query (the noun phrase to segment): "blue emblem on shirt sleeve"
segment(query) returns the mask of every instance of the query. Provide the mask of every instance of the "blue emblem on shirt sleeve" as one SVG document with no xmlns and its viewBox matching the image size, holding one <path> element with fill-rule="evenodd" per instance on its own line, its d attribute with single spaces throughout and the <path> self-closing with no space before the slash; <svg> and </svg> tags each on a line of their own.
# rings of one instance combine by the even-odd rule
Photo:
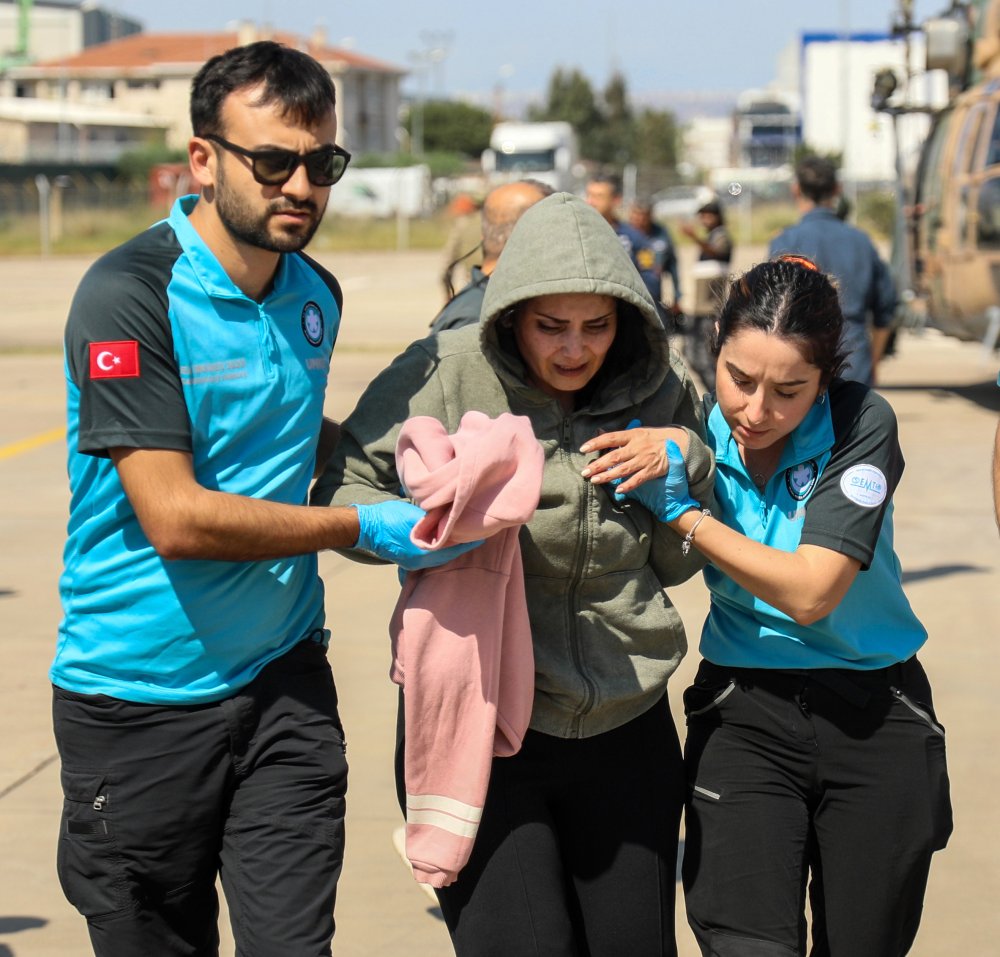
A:
<svg viewBox="0 0 1000 957">
<path fill-rule="evenodd" d="M 313 301 L 308 301 L 303 308 L 301 318 L 302 331 L 307 341 L 314 346 L 318 346 L 322 343 L 324 336 L 324 321 L 322 312 L 318 304 Z"/>
</svg>

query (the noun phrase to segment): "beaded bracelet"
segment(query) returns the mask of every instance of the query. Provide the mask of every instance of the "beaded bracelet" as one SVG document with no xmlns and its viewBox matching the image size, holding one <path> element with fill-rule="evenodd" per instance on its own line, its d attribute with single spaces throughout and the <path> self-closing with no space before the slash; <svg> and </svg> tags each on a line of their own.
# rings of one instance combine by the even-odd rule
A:
<svg viewBox="0 0 1000 957">
<path fill-rule="evenodd" d="M 705 517 L 711 517 L 711 511 L 708 509 L 702 509 L 701 513 L 690 530 L 685 536 L 681 544 L 681 554 L 686 557 L 689 553 L 694 540 L 695 534 L 697 529 Z"/>
</svg>

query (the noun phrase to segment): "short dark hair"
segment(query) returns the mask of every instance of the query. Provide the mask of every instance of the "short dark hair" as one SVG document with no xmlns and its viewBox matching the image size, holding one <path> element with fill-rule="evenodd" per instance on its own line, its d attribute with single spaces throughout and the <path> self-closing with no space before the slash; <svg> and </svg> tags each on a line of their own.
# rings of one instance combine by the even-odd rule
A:
<svg viewBox="0 0 1000 957">
<path fill-rule="evenodd" d="M 190 111 L 193 133 L 200 136 L 223 133 L 221 116 L 224 99 L 236 91 L 263 84 L 262 93 L 258 101 L 261 106 L 279 102 L 286 117 L 303 126 L 313 126 L 323 121 L 335 107 L 336 94 L 332 79 L 325 69 L 311 56 L 273 41 L 261 41 L 231 49 L 208 60 L 192 80 Z"/>
<path fill-rule="evenodd" d="M 609 173 L 599 173 L 594 175 L 590 178 L 589 182 L 595 184 L 607 184 L 611 186 L 613 195 L 622 195 L 622 182 L 620 177 L 615 174 Z"/>
<path fill-rule="evenodd" d="M 789 256 L 758 264 L 731 282 L 726 300 L 719 316 L 718 327 L 711 347 L 717 357 L 727 339 L 745 329 L 754 329 L 799 343 L 806 361 L 820 370 L 823 386 L 841 371 L 846 357 L 839 343 L 844 320 L 837 291 L 829 277 L 803 257 Z"/>
<path fill-rule="evenodd" d="M 806 198 L 815 203 L 821 203 L 835 195 L 838 187 L 837 170 L 834 164 L 828 159 L 818 156 L 808 156 L 799 161 L 796 167 L 796 178 L 800 191 Z"/>
<path fill-rule="evenodd" d="M 700 206 L 697 211 L 698 214 L 707 214 L 715 216 L 719 221 L 721 225 L 724 221 L 721 206 L 716 200 L 711 200 Z"/>
</svg>

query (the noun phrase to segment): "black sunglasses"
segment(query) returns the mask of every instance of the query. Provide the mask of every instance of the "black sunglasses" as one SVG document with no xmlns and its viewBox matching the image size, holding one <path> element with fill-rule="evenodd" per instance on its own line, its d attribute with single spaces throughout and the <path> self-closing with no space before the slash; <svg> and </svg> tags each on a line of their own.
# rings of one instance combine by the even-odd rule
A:
<svg viewBox="0 0 1000 957">
<path fill-rule="evenodd" d="M 309 182 L 315 187 L 330 187 L 341 179 L 351 159 L 351 153 L 336 145 L 326 146 L 303 155 L 293 151 L 277 148 L 257 150 L 250 150 L 234 144 L 215 134 L 204 134 L 203 138 L 212 141 L 227 150 L 250 159 L 252 174 L 256 182 L 263 185 L 280 186 L 288 182 L 300 164 L 304 164 Z"/>
</svg>

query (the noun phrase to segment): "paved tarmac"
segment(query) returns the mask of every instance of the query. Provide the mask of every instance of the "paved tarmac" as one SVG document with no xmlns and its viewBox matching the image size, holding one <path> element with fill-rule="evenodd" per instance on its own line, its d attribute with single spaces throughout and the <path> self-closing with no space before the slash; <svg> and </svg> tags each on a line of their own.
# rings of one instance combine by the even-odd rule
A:
<svg viewBox="0 0 1000 957">
<path fill-rule="evenodd" d="M 956 819 L 952 843 L 934 862 L 921 933 L 912 954 L 922 957 L 1000 953 L 1000 844 L 996 813 L 1000 768 L 994 752 L 1000 705 L 991 677 L 997 674 L 994 645 L 1000 613 L 1000 542 L 992 516 L 988 465 L 1000 399 L 997 355 L 984 356 L 979 347 L 929 334 L 902 336 L 898 355 L 884 367 L 882 390 L 897 411 L 908 468 L 896 497 L 896 538 L 911 601 L 932 636 L 921 655 L 935 685 L 938 714 L 946 726 Z M 63 387 L 59 342 L 68 301 L 88 259 L 19 259 L 0 262 L 0 543 L 0 957 L 75 957 L 90 954 L 84 922 L 63 899 L 54 870 L 56 832 L 61 801 L 46 674 L 59 616 L 57 585 L 67 505 L 63 440 Z M 351 766 L 347 856 L 337 909 L 338 931 L 333 950 L 338 957 L 444 957 L 452 951 L 434 906 L 403 866 L 390 839 L 399 822 L 391 775 L 395 690 L 388 680 L 387 621 L 397 587 L 393 572 L 324 555 L 320 566 L 327 585 L 331 654 L 341 698 Z M 328 413 L 343 417 L 367 382 L 405 343 L 422 334 L 439 303 L 438 258 L 433 252 L 325 256 L 343 283 L 348 305 L 331 376 Z M 694 646 L 707 603 L 699 579 L 673 591 Z M 692 649 L 671 686 L 674 708 L 698 658 Z M 696 950 L 681 918 L 679 934 L 682 957 L 696 957 Z M 231 938 L 223 931 L 223 954 L 233 954 Z M 755 251 L 743 251 L 737 266 L 746 265 Z M 858 860 L 858 881 L 865 879 L 865 860 Z"/>
</svg>

